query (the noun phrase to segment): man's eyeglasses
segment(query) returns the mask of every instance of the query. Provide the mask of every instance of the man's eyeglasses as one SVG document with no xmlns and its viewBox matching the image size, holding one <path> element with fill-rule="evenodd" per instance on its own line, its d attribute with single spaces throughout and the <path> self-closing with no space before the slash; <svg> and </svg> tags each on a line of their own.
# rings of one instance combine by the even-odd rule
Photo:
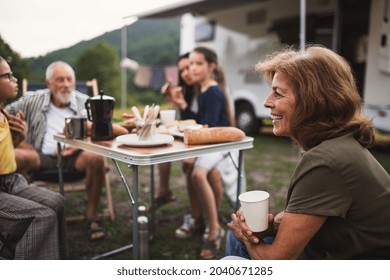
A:
<svg viewBox="0 0 390 280">
<path fill-rule="evenodd" d="M 2 77 L 6 77 L 11 81 L 14 76 L 13 77 L 13 72 L 8 72 L 3 74 L 2 75 L 1 73 L 0 78 Z"/>
</svg>

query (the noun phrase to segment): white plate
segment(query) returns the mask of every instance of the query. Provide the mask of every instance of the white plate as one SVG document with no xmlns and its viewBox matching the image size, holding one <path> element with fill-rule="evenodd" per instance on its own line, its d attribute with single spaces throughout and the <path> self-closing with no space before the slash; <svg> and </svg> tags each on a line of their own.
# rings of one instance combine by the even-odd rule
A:
<svg viewBox="0 0 390 280">
<path fill-rule="evenodd" d="M 168 129 L 168 133 L 171 135 L 176 136 L 174 137 L 179 137 L 183 138 L 184 137 L 184 133 L 179 131 L 177 127 L 171 127 Z"/>
<path fill-rule="evenodd" d="M 121 144 L 129 146 L 138 147 L 147 147 L 160 146 L 172 143 L 174 139 L 171 135 L 163 134 L 156 134 L 152 140 L 145 140 L 143 141 L 139 140 L 137 135 L 135 134 L 125 134 L 127 135 L 123 135 L 116 137 L 116 141 Z"/>
<path fill-rule="evenodd" d="M 179 131 L 178 127 L 176 126 L 172 127 L 171 126 L 168 130 L 169 134 L 170 134 L 177 137 L 184 137 L 184 132 Z M 184 130 L 191 129 L 189 130 L 194 130 L 202 128 L 203 126 L 199 124 L 195 124 L 197 125 L 189 125 L 184 128 Z"/>
</svg>

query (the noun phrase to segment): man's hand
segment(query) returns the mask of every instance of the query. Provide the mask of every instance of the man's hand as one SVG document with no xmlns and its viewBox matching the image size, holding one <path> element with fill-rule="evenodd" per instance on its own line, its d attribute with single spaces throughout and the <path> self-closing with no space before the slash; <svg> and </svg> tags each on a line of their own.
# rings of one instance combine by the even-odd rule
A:
<svg viewBox="0 0 390 280">
<path fill-rule="evenodd" d="M 27 126 L 25 121 L 24 120 L 24 115 L 20 110 L 15 116 L 9 115 L 7 115 L 13 142 L 14 146 L 15 147 L 16 147 L 22 142 L 26 139 L 27 131 Z"/>
<path fill-rule="evenodd" d="M 79 149 L 76 148 L 71 146 L 66 146 L 62 148 L 62 156 L 65 157 L 69 156 L 73 154 L 79 150 Z M 58 150 L 55 150 L 54 155 L 57 156 L 58 154 Z"/>
</svg>

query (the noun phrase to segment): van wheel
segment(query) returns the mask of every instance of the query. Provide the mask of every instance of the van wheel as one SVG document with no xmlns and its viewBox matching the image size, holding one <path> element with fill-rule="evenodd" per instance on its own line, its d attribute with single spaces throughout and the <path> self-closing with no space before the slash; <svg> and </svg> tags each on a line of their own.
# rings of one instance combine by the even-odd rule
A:
<svg viewBox="0 0 390 280">
<path fill-rule="evenodd" d="M 236 105 L 236 124 L 238 128 L 242 130 L 247 134 L 249 134 L 258 133 L 259 126 L 259 122 L 256 117 L 254 113 L 254 111 L 251 105 L 247 103 L 240 103 Z"/>
</svg>

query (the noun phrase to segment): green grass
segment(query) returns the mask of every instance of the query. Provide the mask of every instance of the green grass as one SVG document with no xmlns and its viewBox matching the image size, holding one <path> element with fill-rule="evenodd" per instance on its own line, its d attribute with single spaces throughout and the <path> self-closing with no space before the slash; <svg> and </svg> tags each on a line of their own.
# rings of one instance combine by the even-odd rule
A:
<svg viewBox="0 0 390 280">
<path fill-rule="evenodd" d="M 267 191 L 271 194 L 270 207 L 270 213 L 276 213 L 284 209 L 287 190 L 290 180 L 299 157 L 298 149 L 289 139 L 271 136 L 268 132 L 254 136 L 254 148 L 244 152 L 245 168 L 248 190 L 258 189 Z M 201 243 L 201 232 L 186 240 L 179 240 L 174 237 L 174 231 L 182 222 L 183 215 L 189 212 L 188 201 L 184 175 L 181 170 L 181 162 L 174 162 L 172 166 L 170 186 L 177 200 L 157 210 L 157 219 L 153 239 L 150 243 L 150 259 L 175 259 L 186 260 L 199 259 L 199 255 Z M 111 165 L 111 181 L 116 217 L 115 221 L 104 220 L 104 226 L 107 232 L 107 239 L 97 243 L 90 242 L 86 234 L 86 227 L 84 222 L 76 222 L 68 223 L 69 246 L 71 259 L 90 259 L 96 255 L 130 243 L 132 234 L 131 213 L 132 208 L 127 194 L 114 167 Z M 140 167 L 139 183 L 139 204 L 149 207 L 151 202 L 150 193 L 150 167 Z M 75 210 L 84 212 L 85 198 L 84 193 L 68 196 L 68 214 Z M 388 148 L 374 149 L 371 151 L 390 174 L 390 149 Z M 224 199 L 221 209 L 221 216 L 224 220 L 229 221 L 232 210 Z M 111 259 L 132 259 L 131 251 L 127 251 L 111 257 Z M 125 175 L 131 188 L 131 170 L 121 163 L 120 165 Z M 155 169 L 156 189 L 158 185 L 158 171 Z M 224 257 L 224 246 L 217 258 Z M 102 196 L 102 207 L 106 197 Z"/>
</svg>

